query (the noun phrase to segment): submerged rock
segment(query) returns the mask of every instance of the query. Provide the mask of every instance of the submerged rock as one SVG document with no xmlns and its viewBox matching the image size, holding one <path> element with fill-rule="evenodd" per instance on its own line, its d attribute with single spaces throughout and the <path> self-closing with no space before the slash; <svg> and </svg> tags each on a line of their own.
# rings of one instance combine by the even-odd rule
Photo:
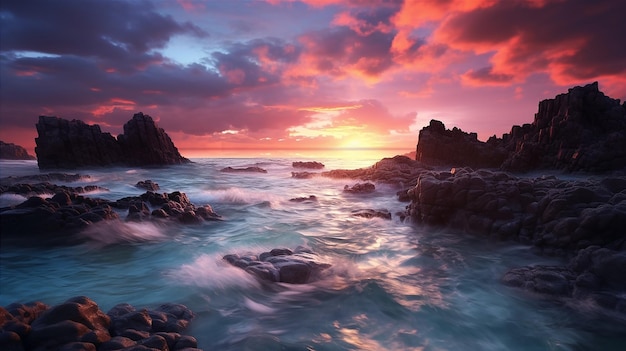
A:
<svg viewBox="0 0 626 351">
<path fill-rule="evenodd" d="M 356 210 L 352 211 L 352 216 L 358 217 L 369 218 L 367 219 L 375 218 L 379 218 L 389 220 L 391 220 L 392 216 L 390 212 L 389 211 L 385 209 L 381 210 L 367 209 L 363 209 L 361 210 Z"/>
<path fill-rule="evenodd" d="M 256 166 L 251 166 L 243 168 L 234 168 L 229 166 L 220 170 L 222 172 L 234 173 L 241 172 L 263 173 L 267 173 L 267 170 L 264 169 Z"/>
<path fill-rule="evenodd" d="M 572 298 L 591 301 L 605 309 L 626 315 L 626 283 L 623 273 L 626 269 L 626 251 L 619 251 L 593 246 L 579 251 L 567 266 L 530 266 L 511 269 L 502 278 L 503 284 L 544 295 Z"/>
<path fill-rule="evenodd" d="M 303 247 L 298 247 L 293 251 L 286 248 L 279 248 L 256 255 L 251 254 L 247 255 L 228 254 L 222 258 L 232 265 L 240 268 L 262 280 L 272 282 L 278 282 L 294 284 L 304 284 L 318 279 L 321 272 L 330 267 L 330 264 L 322 262 L 319 256 L 308 249 Z"/>
<path fill-rule="evenodd" d="M 297 168 L 319 169 L 321 169 L 325 167 L 326 166 L 322 163 L 315 161 L 297 161 L 292 163 L 292 167 Z"/>
<path fill-rule="evenodd" d="M 291 172 L 292 178 L 301 179 L 307 179 L 312 178 L 319 175 L 319 173 L 313 172 L 303 171 L 305 172 Z"/>
<path fill-rule="evenodd" d="M 289 201 L 294 202 L 316 202 L 318 201 L 316 196 L 314 195 L 310 195 L 307 197 L 298 197 L 289 199 Z"/>
</svg>

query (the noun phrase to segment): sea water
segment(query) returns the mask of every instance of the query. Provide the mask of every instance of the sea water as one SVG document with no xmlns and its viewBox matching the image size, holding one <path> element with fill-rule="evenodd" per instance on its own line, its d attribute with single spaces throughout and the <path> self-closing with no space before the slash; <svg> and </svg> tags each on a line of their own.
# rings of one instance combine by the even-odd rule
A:
<svg viewBox="0 0 626 351">
<path fill-rule="evenodd" d="M 71 186 L 98 185 L 109 189 L 85 195 L 113 200 L 144 193 L 133 185 L 148 178 L 159 184 L 162 192 L 183 191 L 195 205 L 210 204 L 223 220 L 192 225 L 125 222 L 126 211 L 120 211 L 121 220 L 95 224 L 80 234 L 84 243 L 70 246 L 3 245 L 0 250 L 0 305 L 38 300 L 53 306 L 79 294 L 93 298 L 105 312 L 119 302 L 152 309 L 165 302 L 183 303 L 197 314 L 186 333 L 196 336 L 200 349 L 215 350 L 623 350 L 626 338 L 612 322 L 605 322 L 595 309 L 579 302 L 546 300 L 502 285 L 499 280 L 509 268 L 533 264 L 565 264 L 562 260 L 533 255 L 528 247 L 509 242 L 495 242 L 458 232 L 401 221 L 395 214 L 392 220 L 356 218 L 351 211 L 365 209 L 385 209 L 393 213 L 403 211 L 406 204 L 398 201 L 393 186 L 377 183 L 375 193 L 360 195 L 343 193 L 344 186 L 357 184 L 357 180 L 324 178 L 294 179 L 292 163 L 303 158 L 250 158 L 193 159 L 193 164 L 158 168 L 105 168 L 80 170 L 80 174 L 91 176 L 77 182 L 56 184 Z M 324 271 L 320 280 L 306 284 L 263 283 L 221 259 L 226 254 L 260 253 L 278 247 L 296 248 L 305 245 L 333 266 Z M 40 174 L 34 161 L 1 161 L 0 176 Z M 354 160 L 318 158 L 329 169 L 352 169 L 371 166 L 377 159 Z M 224 173 L 219 170 L 226 167 L 258 166 L 268 173 Z M 19 195 L 4 194 L 0 196 L 0 207 L 18 204 L 26 199 Z M 293 202 L 289 199 L 316 195 L 317 202 Z"/>
</svg>

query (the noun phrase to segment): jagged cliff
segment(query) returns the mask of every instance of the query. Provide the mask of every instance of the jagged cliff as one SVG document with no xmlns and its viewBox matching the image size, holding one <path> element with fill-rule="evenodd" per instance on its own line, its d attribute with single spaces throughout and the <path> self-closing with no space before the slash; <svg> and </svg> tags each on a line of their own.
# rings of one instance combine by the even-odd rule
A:
<svg viewBox="0 0 626 351">
<path fill-rule="evenodd" d="M 0 140 L 0 159 L 23 160 L 33 160 L 36 158 L 33 156 L 28 154 L 27 150 L 22 146 L 11 143 L 6 143 Z"/>
<path fill-rule="evenodd" d="M 572 88 L 566 93 L 540 102 L 538 110 L 532 123 L 512 127 L 510 133 L 504 134 L 502 138 L 492 137 L 486 142 L 478 141 L 475 133 L 466 133 L 456 128 L 447 131 L 442 123 L 434 120 L 420 131 L 416 159 L 427 164 L 495 168 L 521 172 L 542 169 L 554 169 L 570 171 L 599 172 L 626 170 L 626 104 L 620 104 L 620 100 L 608 97 L 599 91 L 597 82 L 585 86 Z"/>
<path fill-rule="evenodd" d="M 124 133 L 115 138 L 109 133 L 103 133 L 98 125 L 89 125 L 79 120 L 69 121 L 58 117 L 40 116 L 36 125 L 38 134 L 35 151 L 37 155 L 39 169 L 62 168 L 74 168 L 117 165 L 138 166 L 149 166 L 179 164 L 191 161 L 181 156 L 178 150 L 163 129 L 158 127 L 151 117 L 140 112 L 124 125 Z"/>
</svg>

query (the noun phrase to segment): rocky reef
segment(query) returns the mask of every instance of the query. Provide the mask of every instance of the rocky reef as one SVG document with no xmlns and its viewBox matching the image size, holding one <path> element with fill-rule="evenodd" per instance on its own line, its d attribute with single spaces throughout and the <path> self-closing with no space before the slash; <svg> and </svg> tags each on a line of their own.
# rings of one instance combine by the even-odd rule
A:
<svg viewBox="0 0 626 351">
<path fill-rule="evenodd" d="M 165 351 L 184 350 L 190 351 L 197 350 L 197 342 L 194 337 L 182 334 L 194 317 L 194 313 L 184 305 L 168 303 L 160 306 L 153 310 L 137 309 L 129 304 L 121 304 L 114 306 L 106 315 L 93 300 L 84 296 L 78 296 L 69 299 L 61 304 L 51 307 L 41 302 L 21 303 L 13 303 L 5 307 L 0 307 L 0 345 L 3 350 L 19 350 L 23 351 L 36 350 L 99 350 L 161 350 Z"/>
<path fill-rule="evenodd" d="M 568 266 L 537 266 L 513 268 L 502 278 L 505 284 L 548 296 L 585 299 L 612 311 L 626 313 L 626 284 L 622 273 L 626 267 L 626 176 L 616 176 L 585 179 L 565 180 L 550 176 L 530 178 L 520 178 L 504 172 L 462 168 L 449 171 L 436 171 L 424 172 L 419 178 L 416 186 L 407 191 L 411 204 L 407 206 L 408 215 L 418 223 L 458 229 L 494 240 L 514 240 L 531 246 L 539 254 L 571 257 Z"/>
<path fill-rule="evenodd" d="M 21 160 L 35 160 L 34 156 L 28 154 L 27 150 L 22 146 L 11 143 L 6 143 L 0 140 L 0 159 Z"/>
<path fill-rule="evenodd" d="M 0 208 L 0 223 L 2 227 L 2 241 L 54 244 L 72 244 L 82 241 L 77 234 L 98 222 L 120 220 L 126 211 L 125 221 L 165 221 L 186 224 L 196 224 L 205 221 L 221 220 L 221 216 L 214 212 L 211 206 L 207 204 L 200 206 L 192 204 L 185 193 L 177 191 L 170 193 L 157 193 L 150 190 L 139 196 L 127 197 L 113 201 L 86 196 L 85 193 L 95 191 L 108 191 L 107 189 L 94 185 L 74 187 L 56 185 L 48 182 L 31 184 L 25 183 L 11 183 L 5 178 L 0 186 L 0 193 L 12 193 L 29 197 L 26 201 L 14 206 Z M 80 179 L 80 175 L 47 174 L 36 177 L 34 179 Z M 32 179 L 34 177 L 21 177 L 11 180 Z M 51 194 L 49 198 L 41 197 Z"/>
<path fill-rule="evenodd" d="M 56 117 L 40 116 L 37 125 L 36 151 L 39 169 L 68 169 L 117 165 L 130 166 L 155 166 L 188 163 L 188 159 L 182 157 L 165 131 L 157 125 L 151 117 L 140 112 L 124 125 L 124 133 L 115 138 L 109 133 L 103 133 L 98 125 L 89 125 L 79 120 L 70 121 Z"/>
<path fill-rule="evenodd" d="M 523 172 L 548 169 L 597 173 L 626 170 L 626 103 L 620 105 L 620 100 L 607 97 L 599 90 L 597 82 L 584 86 L 571 88 L 567 93 L 541 101 L 532 123 L 512 127 L 511 131 L 500 138 L 493 136 L 485 142 L 479 141 L 475 133 L 466 133 L 457 128 L 446 130 L 442 122 L 434 120 L 420 131 L 418 144 L 416 150 L 416 160 L 430 165 L 446 165 L 454 167 L 497 168 L 508 171 Z"/>
</svg>

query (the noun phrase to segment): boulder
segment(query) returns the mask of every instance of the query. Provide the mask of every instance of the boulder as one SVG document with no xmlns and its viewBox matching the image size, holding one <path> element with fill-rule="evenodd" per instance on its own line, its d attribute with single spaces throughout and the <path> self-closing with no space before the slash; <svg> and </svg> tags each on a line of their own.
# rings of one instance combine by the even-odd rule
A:
<svg viewBox="0 0 626 351">
<path fill-rule="evenodd" d="M 135 187 L 146 190 L 151 191 L 155 191 L 160 190 L 160 189 L 159 185 L 151 180 L 143 180 L 145 181 L 140 181 L 135 184 Z"/>
<path fill-rule="evenodd" d="M 309 283 L 319 278 L 321 272 L 331 266 L 321 261 L 319 256 L 315 254 L 309 249 L 303 247 L 299 247 L 292 251 L 287 248 L 276 248 L 268 252 L 264 252 L 258 255 L 250 254 L 245 255 L 231 254 L 226 255 L 222 258 L 232 265 L 240 268 L 264 281 L 294 284 L 302 284 Z"/>
<path fill-rule="evenodd" d="M 317 169 L 321 169 L 325 167 L 326 166 L 322 163 L 315 161 L 295 161 L 297 162 L 292 162 L 292 167 L 297 168 Z"/>
<path fill-rule="evenodd" d="M 352 186 L 345 185 L 343 190 L 345 193 L 358 194 L 364 194 L 371 193 L 375 191 L 375 185 L 372 183 L 366 182 L 368 183 L 358 183 Z"/>
<path fill-rule="evenodd" d="M 40 169 L 60 168 L 75 168 L 117 165 L 134 166 L 152 166 L 178 164 L 191 162 L 181 156 L 169 137 L 164 130 L 158 127 L 151 117 L 140 112 L 134 115 L 132 119 L 124 125 L 124 133 L 115 138 L 109 133 L 103 133 L 98 125 L 89 125 L 79 120 L 70 121 L 56 117 L 40 116 L 36 125 L 38 134 L 35 151 Z"/>
<path fill-rule="evenodd" d="M 21 146 L 11 143 L 6 143 L 0 140 L 0 159 L 21 160 L 35 160 L 34 156 L 28 154 L 27 150 Z"/>
</svg>

